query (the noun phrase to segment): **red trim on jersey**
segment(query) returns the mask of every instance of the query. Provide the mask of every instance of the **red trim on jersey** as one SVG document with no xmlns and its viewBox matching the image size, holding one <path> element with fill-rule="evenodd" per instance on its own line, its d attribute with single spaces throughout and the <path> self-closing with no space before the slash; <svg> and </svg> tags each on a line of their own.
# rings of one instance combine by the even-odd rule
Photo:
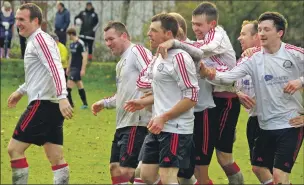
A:
<svg viewBox="0 0 304 185">
<path fill-rule="evenodd" d="M 137 81 L 136 82 L 137 87 L 142 88 L 151 88 L 151 83 L 146 82 L 142 82 L 141 79 L 141 77 L 143 77 L 148 68 L 148 66 L 144 69 L 143 69 L 138 77 Z"/>
<path fill-rule="evenodd" d="M 196 101 L 197 101 L 197 93 L 194 87 L 191 83 L 189 79 L 189 77 L 187 73 L 185 64 L 183 56 L 181 53 L 180 53 L 175 56 L 178 64 L 181 75 L 182 75 L 183 81 L 185 84 L 187 88 L 193 88 L 192 91 L 192 95 L 191 100 Z"/>
<path fill-rule="evenodd" d="M 136 47 L 140 53 L 142 58 L 143 58 L 143 59 L 145 62 L 147 66 L 150 62 L 148 58 L 147 54 L 144 48 L 140 45 L 136 45 Z"/>
<path fill-rule="evenodd" d="M 290 44 L 285 44 L 285 48 L 288 49 L 294 50 L 299 52 L 303 54 L 304 54 L 304 49 Z"/>
<path fill-rule="evenodd" d="M 32 119 L 38 108 L 41 102 L 40 100 L 37 100 L 32 107 L 32 108 L 23 121 L 20 126 L 21 130 L 24 131 L 28 124 Z"/>
<path fill-rule="evenodd" d="M 301 146 L 301 144 L 303 140 L 303 127 L 301 127 L 299 132 L 298 135 L 298 139 L 295 152 L 294 151 L 293 161 L 295 161 L 298 154 L 299 150 Z"/>
<path fill-rule="evenodd" d="M 208 39 L 203 43 L 207 45 L 208 44 L 214 39 L 215 31 L 215 29 L 211 29 L 208 33 Z"/>
<path fill-rule="evenodd" d="M 174 133 L 173 134 L 172 132 L 171 137 L 170 149 L 173 155 L 176 155 L 177 151 L 178 143 L 178 134 Z"/>
<path fill-rule="evenodd" d="M 42 33 L 38 33 L 35 38 L 36 38 L 48 62 L 50 68 L 53 75 L 52 75 L 55 81 L 56 88 L 57 92 L 57 96 L 61 95 L 62 91 L 62 86 L 60 78 L 57 67 L 56 66 L 53 59 L 51 54 L 43 37 L 41 34 Z"/>
<path fill-rule="evenodd" d="M 208 147 L 209 131 L 209 126 L 208 113 L 208 109 L 206 109 L 205 111 L 204 109 L 203 116 L 203 120 L 204 128 L 203 126 L 204 130 L 203 132 L 204 134 L 203 150 L 203 152 L 206 156 L 208 151 Z"/>
<path fill-rule="evenodd" d="M 225 126 L 228 116 L 230 109 L 231 111 L 232 105 L 232 100 L 233 99 L 229 98 L 228 97 L 227 106 L 221 119 L 220 128 L 220 133 L 219 138 L 221 138 L 221 135 Z"/>
</svg>

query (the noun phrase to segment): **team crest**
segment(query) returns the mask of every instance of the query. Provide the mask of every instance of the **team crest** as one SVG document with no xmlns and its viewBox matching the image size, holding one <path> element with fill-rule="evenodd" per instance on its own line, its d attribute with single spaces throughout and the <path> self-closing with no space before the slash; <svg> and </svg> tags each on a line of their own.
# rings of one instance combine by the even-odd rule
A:
<svg viewBox="0 0 304 185">
<path fill-rule="evenodd" d="M 283 67 L 286 68 L 291 68 L 293 65 L 291 61 L 290 60 L 286 60 L 283 64 Z"/>
<path fill-rule="evenodd" d="M 157 66 L 157 70 L 160 72 L 163 70 L 164 66 L 164 65 L 165 64 L 161 63 Z"/>
</svg>

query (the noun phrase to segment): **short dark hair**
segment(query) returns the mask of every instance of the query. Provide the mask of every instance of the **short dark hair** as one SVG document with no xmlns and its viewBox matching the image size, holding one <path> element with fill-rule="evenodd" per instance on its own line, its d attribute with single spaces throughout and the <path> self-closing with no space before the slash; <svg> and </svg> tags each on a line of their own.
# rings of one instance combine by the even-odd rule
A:
<svg viewBox="0 0 304 185">
<path fill-rule="evenodd" d="M 77 35 L 76 30 L 75 28 L 71 27 L 69 28 L 68 28 L 66 32 L 67 34 L 76 36 Z"/>
<path fill-rule="evenodd" d="M 182 29 L 185 35 L 187 35 L 187 25 L 186 21 L 182 15 L 178 13 L 174 12 L 171 12 L 168 14 L 174 16 L 177 21 L 179 25 Z"/>
<path fill-rule="evenodd" d="M 192 16 L 202 15 L 206 15 L 207 21 L 209 23 L 214 20 L 217 22 L 218 22 L 219 16 L 218 11 L 215 4 L 208 2 L 204 2 L 202 3 L 195 8 L 192 13 Z"/>
<path fill-rule="evenodd" d="M 126 27 L 122 22 L 115 21 L 111 21 L 109 22 L 108 23 L 104 29 L 105 32 L 112 28 L 116 30 L 115 31 L 121 34 L 126 33 L 129 39 L 130 37 Z"/>
<path fill-rule="evenodd" d="M 288 23 L 285 17 L 281 14 L 277 12 L 265 12 L 261 14 L 258 19 L 258 23 L 262 23 L 260 22 L 267 20 L 272 20 L 277 31 L 283 30 L 283 34 L 281 38 L 283 38 L 287 29 L 288 25 Z"/>
<path fill-rule="evenodd" d="M 25 9 L 29 10 L 30 14 L 30 21 L 31 21 L 36 18 L 38 18 L 38 24 L 41 25 L 42 21 L 42 11 L 40 7 L 33 3 L 27 3 L 22 5 L 17 9 L 21 10 L 25 10 Z"/>
<path fill-rule="evenodd" d="M 65 7 L 63 3 L 61 2 L 57 3 L 62 7 L 64 8 Z"/>
<path fill-rule="evenodd" d="M 251 35 L 253 35 L 257 34 L 258 30 L 258 21 L 256 20 L 251 21 L 247 20 L 244 20 L 242 24 L 242 27 L 246 26 L 244 25 L 252 24 L 253 26 L 252 30 L 251 31 Z"/>
<path fill-rule="evenodd" d="M 179 28 L 178 23 L 175 17 L 167 13 L 161 13 L 152 17 L 152 22 L 160 21 L 161 23 L 161 27 L 166 31 L 171 31 L 174 37 L 174 39 L 177 35 L 178 31 Z"/>
</svg>

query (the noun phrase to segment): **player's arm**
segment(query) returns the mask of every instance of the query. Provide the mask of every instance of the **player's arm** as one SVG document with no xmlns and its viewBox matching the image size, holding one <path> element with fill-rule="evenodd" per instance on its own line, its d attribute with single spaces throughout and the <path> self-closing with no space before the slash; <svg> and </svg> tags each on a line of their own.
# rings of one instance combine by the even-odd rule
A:
<svg viewBox="0 0 304 185">
<path fill-rule="evenodd" d="M 177 81 L 178 85 L 182 91 L 183 97 L 179 102 L 168 111 L 166 112 L 162 115 L 165 119 L 167 121 L 175 118 L 179 116 L 183 113 L 187 111 L 196 105 L 196 103 L 198 100 L 198 90 L 199 90 L 195 66 L 193 65 L 193 61 L 191 57 L 190 56 L 183 53 L 179 53 L 174 57 L 173 61 L 174 71 L 172 75 Z"/>
<path fill-rule="evenodd" d="M 97 113 L 101 111 L 101 110 L 105 108 L 110 109 L 116 108 L 116 94 L 114 94 L 114 95 L 110 97 L 104 98 L 98 101 L 93 104 L 92 103 L 91 109 L 92 113 L 96 116 L 97 116 Z"/>
<path fill-rule="evenodd" d="M 217 71 L 213 68 L 206 67 L 202 62 L 201 64 L 201 68 L 200 72 L 202 77 L 207 77 L 208 79 L 213 81 L 214 83 L 219 84 L 226 85 L 234 83 L 234 81 L 235 81 L 244 77 L 248 74 L 251 75 L 251 70 L 252 68 L 250 64 L 254 63 L 249 61 L 241 65 L 235 67 L 230 71 L 223 72 L 219 72 Z M 248 59 L 251 60 L 253 59 Z"/>
<path fill-rule="evenodd" d="M 127 101 L 126 102 L 124 106 L 124 109 L 129 112 L 134 112 L 142 109 L 146 107 L 151 106 L 154 102 L 154 97 L 152 93 L 151 94 L 145 95 L 146 96 L 139 98 L 141 99 L 135 99 Z"/>
</svg>

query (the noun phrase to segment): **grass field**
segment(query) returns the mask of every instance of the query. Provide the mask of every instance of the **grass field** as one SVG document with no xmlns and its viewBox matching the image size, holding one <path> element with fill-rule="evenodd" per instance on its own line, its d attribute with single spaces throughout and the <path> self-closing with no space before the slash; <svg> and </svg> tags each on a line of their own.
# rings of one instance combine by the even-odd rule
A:
<svg viewBox="0 0 304 185">
<path fill-rule="evenodd" d="M 65 121 L 64 126 L 64 147 L 65 157 L 70 167 L 70 184 L 110 184 L 111 182 L 108 167 L 110 153 L 111 143 L 115 129 L 115 110 L 106 110 L 101 113 L 97 117 L 93 116 L 89 110 L 80 110 L 81 102 L 77 89 L 73 89 L 72 94 L 75 104 L 75 113 L 72 120 Z M 22 63 L 17 61 L 13 62 L 3 62 L 1 69 L 1 184 L 11 184 L 11 171 L 9 159 L 7 152 L 7 146 L 15 125 L 27 104 L 27 97 L 23 97 L 15 109 L 7 109 L 6 102 L 8 97 L 18 86 L 22 81 Z M 113 93 L 115 89 L 115 81 L 113 77 L 114 71 L 114 64 L 94 64 L 87 69 L 87 75 L 84 79 L 89 104 Z M 246 184 L 260 184 L 251 170 L 248 148 L 246 137 L 246 131 L 247 113 L 242 110 L 237 128 L 237 139 L 234 148 L 234 157 L 243 172 Z M 30 168 L 29 177 L 29 184 L 52 184 L 52 180 L 53 176 L 50 165 L 41 147 L 33 146 L 26 151 L 26 154 Z M 304 184 L 303 175 L 304 169 L 304 162 L 303 147 L 302 147 L 293 170 L 290 178 L 293 184 Z M 215 184 L 228 184 L 228 180 L 218 164 L 214 156 L 210 170 L 210 175 Z"/>
</svg>

